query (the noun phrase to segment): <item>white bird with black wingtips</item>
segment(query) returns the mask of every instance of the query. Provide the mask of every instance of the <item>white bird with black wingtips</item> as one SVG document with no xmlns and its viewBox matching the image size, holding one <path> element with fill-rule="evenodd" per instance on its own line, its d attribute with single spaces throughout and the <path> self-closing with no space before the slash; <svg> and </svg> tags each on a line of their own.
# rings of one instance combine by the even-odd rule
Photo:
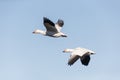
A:
<svg viewBox="0 0 120 80">
<path fill-rule="evenodd" d="M 61 28 L 63 27 L 64 23 L 64 21 L 60 19 L 58 19 L 57 23 L 54 23 L 49 19 L 45 17 L 43 17 L 43 23 L 46 28 L 46 31 L 40 30 L 38 29 L 34 31 L 33 30 L 33 34 L 41 34 L 45 36 L 56 37 L 56 38 L 61 37 L 67 37 L 67 35 L 65 35 L 65 34 L 61 32 Z"/>
<path fill-rule="evenodd" d="M 78 59 L 80 59 L 82 64 L 86 66 L 88 66 L 90 59 L 90 55 L 94 54 L 96 53 L 88 49 L 77 47 L 79 48 L 71 49 L 66 49 L 62 52 L 67 53 L 71 53 L 70 58 L 68 61 L 68 65 L 70 65 L 70 66 L 74 64 Z"/>
</svg>

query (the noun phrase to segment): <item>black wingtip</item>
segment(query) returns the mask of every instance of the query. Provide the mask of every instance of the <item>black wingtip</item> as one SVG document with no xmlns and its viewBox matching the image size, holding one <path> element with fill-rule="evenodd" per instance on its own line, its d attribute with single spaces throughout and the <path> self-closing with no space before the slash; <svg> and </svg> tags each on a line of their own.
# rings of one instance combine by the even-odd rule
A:
<svg viewBox="0 0 120 80">
<path fill-rule="evenodd" d="M 46 20 L 50 20 L 46 17 L 43 17 L 44 22 Z"/>
<path fill-rule="evenodd" d="M 61 27 L 63 27 L 64 23 L 64 21 L 60 19 L 59 18 L 57 24 Z"/>
<path fill-rule="evenodd" d="M 72 66 L 72 64 L 68 63 L 68 66 Z"/>
<path fill-rule="evenodd" d="M 86 66 L 88 66 L 90 59 L 90 55 L 88 54 L 86 54 L 82 56 L 81 59 L 81 63 Z"/>
</svg>

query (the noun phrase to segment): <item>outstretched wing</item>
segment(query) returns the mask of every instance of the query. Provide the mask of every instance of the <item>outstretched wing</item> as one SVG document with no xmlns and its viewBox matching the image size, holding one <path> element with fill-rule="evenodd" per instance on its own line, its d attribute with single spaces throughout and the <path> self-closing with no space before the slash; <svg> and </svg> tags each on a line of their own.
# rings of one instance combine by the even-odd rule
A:
<svg viewBox="0 0 120 80">
<path fill-rule="evenodd" d="M 64 21 L 60 19 L 59 18 L 56 24 L 60 25 L 59 26 L 59 27 L 63 27 L 64 23 Z"/>
<path fill-rule="evenodd" d="M 68 65 L 70 65 L 70 66 L 74 64 L 80 57 L 77 55 L 71 55 L 69 60 L 68 61 Z"/>
<path fill-rule="evenodd" d="M 56 28 L 55 29 L 55 25 L 52 21 L 45 17 L 43 17 L 43 23 L 47 30 L 47 31 L 58 32 Z"/>
<path fill-rule="evenodd" d="M 62 27 L 63 27 L 64 23 L 64 21 L 60 19 L 59 18 L 55 26 L 58 31 L 59 32 L 60 32 Z"/>
<path fill-rule="evenodd" d="M 83 65 L 87 66 L 89 63 L 90 59 L 90 55 L 89 54 L 85 54 L 81 57 L 81 61 Z"/>
</svg>

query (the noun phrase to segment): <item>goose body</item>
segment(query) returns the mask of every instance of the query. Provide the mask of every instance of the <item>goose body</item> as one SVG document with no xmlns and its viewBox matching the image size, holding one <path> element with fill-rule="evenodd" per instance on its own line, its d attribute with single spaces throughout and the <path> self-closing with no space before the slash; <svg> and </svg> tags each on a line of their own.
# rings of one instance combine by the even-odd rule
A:
<svg viewBox="0 0 120 80">
<path fill-rule="evenodd" d="M 68 65 L 70 65 L 70 66 L 74 64 L 78 59 L 80 59 L 82 64 L 86 66 L 89 64 L 90 59 L 90 55 L 94 54 L 95 52 L 92 51 L 88 49 L 82 48 L 78 47 L 80 48 L 70 49 L 66 49 L 62 52 L 67 53 L 71 53 L 70 58 L 68 61 Z"/>
<path fill-rule="evenodd" d="M 38 29 L 32 32 L 35 34 L 41 34 L 45 36 L 56 37 L 67 37 L 67 35 L 65 35 L 65 34 L 61 32 L 61 28 L 63 27 L 64 23 L 64 21 L 60 19 L 58 19 L 57 23 L 54 23 L 49 19 L 45 17 L 43 17 L 43 23 L 46 29 L 46 31 L 40 30 Z"/>
</svg>

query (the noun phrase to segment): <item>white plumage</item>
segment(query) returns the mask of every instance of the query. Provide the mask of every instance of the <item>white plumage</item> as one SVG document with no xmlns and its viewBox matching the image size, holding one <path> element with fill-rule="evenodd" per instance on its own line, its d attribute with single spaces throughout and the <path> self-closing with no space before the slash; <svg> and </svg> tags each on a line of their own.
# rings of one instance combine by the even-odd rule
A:
<svg viewBox="0 0 120 80">
<path fill-rule="evenodd" d="M 80 59 L 82 64 L 86 66 L 89 64 L 90 59 L 90 55 L 94 54 L 95 52 L 92 51 L 88 49 L 82 48 L 78 47 L 80 48 L 70 49 L 66 49 L 62 52 L 71 53 L 70 58 L 68 61 L 68 65 L 70 65 L 70 66 L 74 64 L 78 59 Z"/>
<path fill-rule="evenodd" d="M 67 35 L 65 35 L 65 34 L 61 32 L 61 28 L 63 27 L 64 23 L 64 21 L 60 19 L 58 19 L 57 23 L 54 23 L 49 19 L 45 17 L 43 17 L 43 23 L 46 29 L 46 31 L 40 30 L 38 29 L 32 32 L 35 34 L 41 34 L 45 36 L 56 37 L 67 37 Z"/>
</svg>

